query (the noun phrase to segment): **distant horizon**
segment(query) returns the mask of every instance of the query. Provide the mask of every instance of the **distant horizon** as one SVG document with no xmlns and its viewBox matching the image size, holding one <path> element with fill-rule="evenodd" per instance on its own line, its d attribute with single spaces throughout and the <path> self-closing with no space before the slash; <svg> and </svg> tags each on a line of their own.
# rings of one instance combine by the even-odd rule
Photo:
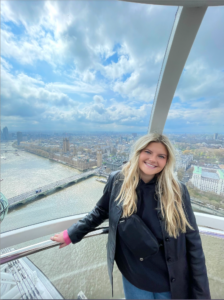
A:
<svg viewBox="0 0 224 300">
<path fill-rule="evenodd" d="M 21 130 L 11 131 L 9 127 L 7 126 L 3 126 L 2 131 L 4 127 L 7 127 L 10 134 L 11 133 L 15 133 L 20 132 L 25 133 L 46 134 L 46 133 L 53 134 L 57 133 L 62 134 L 108 134 L 134 134 L 143 135 L 148 133 L 146 132 L 134 131 L 101 131 L 103 130 L 94 131 L 82 130 L 84 131 L 78 130 L 69 131 L 59 130 Z M 199 133 L 193 132 L 195 133 L 189 132 L 176 132 L 172 133 L 168 132 L 163 132 L 164 135 L 209 135 L 213 135 L 216 133 L 221 136 L 224 135 L 224 131 L 223 133 L 217 132 L 209 132 Z"/>
</svg>

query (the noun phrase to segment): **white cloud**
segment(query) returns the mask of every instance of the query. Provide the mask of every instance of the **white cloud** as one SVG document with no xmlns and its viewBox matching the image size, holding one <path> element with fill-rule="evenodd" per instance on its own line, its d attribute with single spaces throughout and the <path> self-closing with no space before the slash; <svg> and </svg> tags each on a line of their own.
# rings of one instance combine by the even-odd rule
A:
<svg viewBox="0 0 224 300">
<path fill-rule="evenodd" d="M 1 34 L 2 78 L 3 113 L 7 113 L 9 118 L 16 114 L 23 114 L 24 118 L 38 114 L 47 120 L 66 120 L 104 124 L 118 124 L 128 126 L 142 122 L 147 123 L 151 103 L 154 98 L 157 83 L 162 61 L 174 19 L 176 7 L 153 6 L 133 3 L 103 1 L 26 1 L 22 2 L 8 1 L 3 1 L 1 11 L 3 25 Z M 175 96 L 180 98 L 179 104 L 172 106 L 169 115 L 169 120 L 186 120 L 192 124 L 197 120 L 198 116 L 206 115 L 207 124 L 218 122 L 222 122 L 223 100 L 224 40 L 220 38 L 224 24 L 224 8 L 208 8 L 185 67 L 185 71 L 180 80 Z M 47 63 L 50 67 L 55 76 L 56 80 L 49 79 L 47 73 L 41 78 L 36 70 L 39 61 Z M 113 54 L 117 54 L 118 61 L 105 65 Z M 14 30 L 6 21 L 10 21 L 18 27 L 18 34 Z M 80 95 L 79 106 L 73 107 L 77 103 L 71 98 Z M 16 73 L 13 68 L 15 60 L 20 67 Z M 31 76 L 27 69 L 38 74 Z"/>
<path fill-rule="evenodd" d="M 185 68 L 186 70 L 182 75 L 180 82 L 179 82 L 175 96 L 177 96 L 184 102 L 193 102 L 195 103 L 190 105 L 197 105 L 197 101 L 200 97 L 210 101 L 211 105 L 214 97 L 221 102 L 224 98 L 223 81 L 224 83 L 224 73 L 220 69 L 218 70 L 214 68 L 209 67 L 208 64 L 201 59 L 197 59 L 186 64 Z"/>
</svg>

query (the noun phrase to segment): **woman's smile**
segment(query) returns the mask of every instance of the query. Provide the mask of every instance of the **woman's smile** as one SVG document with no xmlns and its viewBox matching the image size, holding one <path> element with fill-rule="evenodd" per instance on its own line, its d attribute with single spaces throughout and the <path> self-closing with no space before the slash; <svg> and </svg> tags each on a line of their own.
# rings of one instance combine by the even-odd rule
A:
<svg viewBox="0 0 224 300">
<path fill-rule="evenodd" d="M 145 162 L 146 166 L 150 168 L 151 169 L 155 169 L 156 167 L 156 166 L 149 163 Z"/>
</svg>

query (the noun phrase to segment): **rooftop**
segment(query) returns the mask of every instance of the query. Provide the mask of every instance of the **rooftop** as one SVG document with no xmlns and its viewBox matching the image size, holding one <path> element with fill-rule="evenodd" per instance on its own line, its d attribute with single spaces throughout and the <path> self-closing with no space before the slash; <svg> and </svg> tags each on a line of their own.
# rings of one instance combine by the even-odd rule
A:
<svg viewBox="0 0 224 300">
<path fill-rule="evenodd" d="M 196 174 L 200 174 L 200 176 L 202 172 L 202 168 L 197 166 L 194 166 L 194 170 L 193 173 Z"/>
<path fill-rule="evenodd" d="M 199 166 L 194 166 L 194 170 L 193 172 L 194 174 L 198 174 L 204 177 L 211 178 L 211 179 L 215 179 L 219 180 L 220 179 L 224 179 L 224 171 L 223 169 L 215 170 L 213 172 L 209 171 L 207 168 L 197 167 Z"/>
<path fill-rule="evenodd" d="M 220 179 L 224 179 L 224 170 L 218 170 L 217 172 L 218 174 Z"/>
<path fill-rule="evenodd" d="M 217 173 L 209 172 L 202 170 L 201 176 L 213 179 L 219 180 L 219 175 Z"/>
</svg>

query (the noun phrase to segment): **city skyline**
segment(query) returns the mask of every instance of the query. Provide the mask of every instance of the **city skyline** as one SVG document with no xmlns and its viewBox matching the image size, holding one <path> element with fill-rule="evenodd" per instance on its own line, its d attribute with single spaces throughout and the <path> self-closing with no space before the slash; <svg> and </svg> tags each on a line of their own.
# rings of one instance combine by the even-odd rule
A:
<svg viewBox="0 0 224 300">
<path fill-rule="evenodd" d="M 10 129 L 7 125 L 3 125 L 2 127 L 1 125 L 1 131 L 3 134 L 3 128 L 7 128 L 9 133 L 13 133 L 15 134 L 19 131 L 20 131 L 25 134 L 37 134 L 35 135 L 42 134 L 51 134 L 49 135 L 59 134 L 63 136 L 66 136 L 70 134 L 75 135 L 80 135 L 78 134 L 85 135 L 92 135 L 96 134 L 98 135 L 100 134 L 104 135 L 112 134 L 110 135 L 116 134 L 114 135 L 129 134 L 134 134 L 132 133 L 139 135 L 139 136 L 147 134 L 149 132 L 133 131 L 115 131 L 91 130 L 76 130 L 76 131 L 71 129 L 69 130 L 47 130 L 49 129 L 43 130 L 37 130 L 39 129 L 33 130 L 20 130 L 19 128 L 14 130 L 10 130 Z M 213 134 L 217 134 L 217 137 L 224 136 L 224 130 L 222 133 L 220 130 L 216 132 L 202 132 L 204 133 L 196 132 L 193 133 L 189 132 L 172 132 L 170 133 L 165 131 L 162 133 L 165 135 L 187 135 L 192 136 L 197 135 L 206 136 L 204 135 L 213 136 L 215 135 Z"/>
<path fill-rule="evenodd" d="M 22 131 L 47 131 L 76 132 L 127 132 L 147 133 L 151 109 L 165 51 L 174 20 L 177 7 L 170 7 L 120 2 L 77 2 L 44 1 L 38 2 L 7 1 L 1 3 L 1 86 L 1 128 L 7 126 L 11 132 Z M 224 7 L 209 7 L 202 22 L 176 90 L 165 127 L 164 133 L 212 134 L 216 132 L 222 134 L 224 129 L 222 113 L 224 109 L 223 97 L 224 61 L 224 41 L 220 38 L 224 24 Z M 113 16 L 116 15 L 116 23 Z"/>
</svg>

